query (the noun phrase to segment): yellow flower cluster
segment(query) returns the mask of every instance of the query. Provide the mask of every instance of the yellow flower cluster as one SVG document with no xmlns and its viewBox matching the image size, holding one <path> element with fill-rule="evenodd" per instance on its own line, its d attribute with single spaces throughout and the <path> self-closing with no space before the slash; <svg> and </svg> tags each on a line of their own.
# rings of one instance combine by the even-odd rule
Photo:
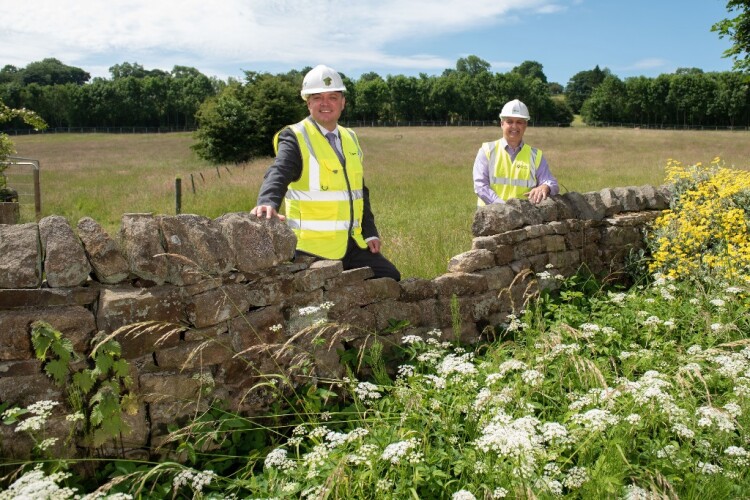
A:
<svg viewBox="0 0 750 500">
<path fill-rule="evenodd" d="M 748 228 L 750 209 L 750 172 L 725 167 L 720 158 L 716 158 L 707 166 L 699 164 L 686 166 L 675 160 L 669 160 L 666 170 L 666 181 L 672 185 L 673 197 L 671 208 L 655 221 L 651 235 L 653 261 L 650 266 L 650 272 L 660 272 L 670 277 L 681 278 L 698 275 L 709 275 L 717 278 L 733 280 L 750 275 L 750 235 Z"/>
</svg>

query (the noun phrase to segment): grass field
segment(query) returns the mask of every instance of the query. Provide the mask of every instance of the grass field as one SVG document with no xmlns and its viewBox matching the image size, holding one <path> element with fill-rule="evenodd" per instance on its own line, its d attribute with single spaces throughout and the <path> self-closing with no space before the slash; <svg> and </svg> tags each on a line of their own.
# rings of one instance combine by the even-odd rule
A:
<svg viewBox="0 0 750 500">
<path fill-rule="evenodd" d="M 196 158 L 189 146 L 194 142 L 190 133 L 140 135 L 54 134 L 13 137 L 19 155 L 41 161 L 42 216 L 53 214 L 65 216 L 74 226 L 83 215 L 96 219 L 113 235 L 119 230 L 121 214 L 132 212 L 175 213 L 175 178 L 182 178 L 182 212 L 215 217 L 227 212 L 248 211 L 254 206 L 262 176 L 273 159 L 263 158 L 245 164 L 215 166 Z M 476 205 L 471 174 L 473 161 L 481 143 L 499 138 L 499 127 L 403 128 L 363 128 L 357 130 L 365 153 L 366 182 L 383 243 L 383 251 L 400 269 L 404 277 L 434 277 L 445 272 L 448 259 L 470 248 L 473 216 Z M 589 192 L 611 187 L 662 183 L 666 161 L 672 157 L 685 163 L 708 162 L 718 155 L 729 165 L 750 168 L 749 132 L 709 131 L 680 131 L 575 127 L 567 128 L 528 128 L 526 141 L 543 150 L 564 191 Z M 24 206 L 22 218 L 33 221 L 33 211 Z"/>
</svg>

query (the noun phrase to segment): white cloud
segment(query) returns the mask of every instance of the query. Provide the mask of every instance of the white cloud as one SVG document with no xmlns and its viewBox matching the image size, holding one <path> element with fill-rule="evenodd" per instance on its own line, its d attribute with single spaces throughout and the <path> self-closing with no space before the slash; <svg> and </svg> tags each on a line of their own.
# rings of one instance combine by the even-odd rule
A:
<svg viewBox="0 0 750 500">
<path fill-rule="evenodd" d="M 274 64 L 291 69 L 324 62 L 346 73 L 357 73 L 375 67 L 398 69 L 439 70 L 453 66 L 455 59 L 428 53 L 411 53 L 408 46 L 416 41 L 439 40 L 441 36 L 514 22 L 525 12 L 552 13 L 561 9 L 559 0 L 382 0 L 377 2 L 364 0 L 193 0 L 32 0 L 24 2 L 7 2 L 2 11 L 4 29 L 0 33 L 0 63 L 21 66 L 46 57 L 56 57 L 65 63 L 82 67 L 96 76 L 109 76 L 92 71 L 123 62 L 137 62 L 148 68 L 170 69 L 176 64 L 195 66 L 208 74 L 220 76 L 230 68 L 236 68 L 235 75 L 258 64 Z M 214 68 L 217 72 L 207 72 L 206 68 Z"/>
<path fill-rule="evenodd" d="M 640 70 L 655 69 L 662 68 L 670 64 L 669 62 L 663 59 L 657 58 L 645 58 L 637 61 L 625 69 L 632 70 Z"/>
</svg>

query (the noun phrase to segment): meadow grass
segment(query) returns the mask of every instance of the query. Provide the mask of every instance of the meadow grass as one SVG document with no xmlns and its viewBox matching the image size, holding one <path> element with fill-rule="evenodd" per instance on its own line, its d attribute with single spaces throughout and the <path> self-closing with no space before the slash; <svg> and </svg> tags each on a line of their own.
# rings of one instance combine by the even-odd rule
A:
<svg viewBox="0 0 750 500">
<path fill-rule="evenodd" d="M 41 165 L 42 216 L 54 214 L 66 217 L 74 226 L 83 215 L 92 217 L 114 236 L 118 231 L 122 214 L 132 212 L 175 213 L 175 178 L 182 178 L 182 212 L 214 217 L 231 212 L 251 210 L 264 174 L 273 159 L 261 158 L 243 164 L 214 166 L 198 158 L 189 147 L 195 142 L 190 133 L 118 135 L 100 134 L 51 134 L 13 137 L 19 156 L 37 159 Z M 470 249 L 472 220 L 476 205 L 471 174 L 474 159 L 481 143 L 499 138 L 500 127 L 389 127 L 357 129 L 365 155 L 366 182 L 383 243 L 383 252 L 399 267 L 404 277 L 432 278 L 445 272 L 449 258 Z M 610 187 L 663 183 L 666 163 L 671 157 L 685 163 L 709 162 L 718 155 L 729 165 L 748 165 L 747 132 L 713 131 L 681 131 L 578 127 L 527 129 L 526 142 L 543 149 L 563 191 L 588 192 Z M 25 206 L 21 218 L 33 221 L 33 211 Z"/>
</svg>

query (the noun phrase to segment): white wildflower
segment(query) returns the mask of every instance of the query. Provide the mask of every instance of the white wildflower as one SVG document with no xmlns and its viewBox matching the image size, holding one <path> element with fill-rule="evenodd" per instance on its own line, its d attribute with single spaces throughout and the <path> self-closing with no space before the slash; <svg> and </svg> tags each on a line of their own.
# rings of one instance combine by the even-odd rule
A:
<svg viewBox="0 0 750 500">
<path fill-rule="evenodd" d="M 476 500 L 476 498 L 471 492 L 462 489 L 456 492 L 452 495 L 452 500 Z"/>
<path fill-rule="evenodd" d="M 592 409 L 582 414 L 576 414 L 571 417 L 571 420 L 575 423 L 579 423 L 585 429 L 596 432 L 603 432 L 609 427 L 618 423 L 619 417 L 606 410 L 598 409 Z"/>
<path fill-rule="evenodd" d="M 49 415 L 54 408 L 56 406 L 60 404 L 58 401 L 42 400 L 29 405 L 27 409 L 30 412 L 36 415 Z"/>
<path fill-rule="evenodd" d="M 695 432 L 684 424 L 677 422 L 672 427 L 672 431 L 680 437 L 687 440 L 693 439 L 695 436 Z"/>
<path fill-rule="evenodd" d="M 719 354 L 710 360 L 718 365 L 717 372 L 721 375 L 728 378 L 734 379 L 741 375 L 748 367 L 748 360 L 743 355 L 735 353 Z"/>
<path fill-rule="evenodd" d="M 421 452 L 415 450 L 420 446 L 420 441 L 416 438 L 412 438 L 407 440 L 389 444 L 382 453 L 380 458 L 393 464 L 398 464 L 405 460 L 411 462 L 416 459 L 418 461 L 421 457 Z"/>
<path fill-rule="evenodd" d="M 437 367 L 437 373 L 442 376 L 447 378 L 453 375 L 463 376 L 477 374 L 477 369 L 470 361 L 472 357 L 470 354 L 466 354 L 459 356 L 452 354 L 448 354 Z"/>
<path fill-rule="evenodd" d="M 544 422 L 540 428 L 540 433 L 544 442 L 549 443 L 558 443 L 563 444 L 569 441 L 568 432 L 564 425 L 557 422 Z"/>
<path fill-rule="evenodd" d="M 507 497 L 508 493 L 507 489 L 500 487 L 496 487 L 492 494 L 492 499 L 494 500 L 503 498 Z"/>
<path fill-rule="evenodd" d="M 589 480 L 589 475 L 587 469 L 583 467 L 574 466 L 569 470 L 567 474 L 562 481 L 563 485 L 570 489 L 578 489 L 585 483 Z"/>
<path fill-rule="evenodd" d="M 42 440 L 37 446 L 38 449 L 43 451 L 55 445 L 59 438 L 53 437 Z"/>
<path fill-rule="evenodd" d="M 276 324 L 270 327 L 269 326 L 269 330 L 275 333 L 276 333 L 282 330 L 283 329 L 283 325 L 279 323 L 280 324 Z"/>
<path fill-rule="evenodd" d="M 415 367 L 412 365 L 401 365 L 398 367 L 397 376 L 400 378 L 407 378 L 412 377 L 415 373 Z"/>
<path fill-rule="evenodd" d="M 707 475 L 719 475 L 722 471 L 722 467 L 718 465 L 714 464 L 707 463 L 700 461 L 697 464 L 697 472 Z"/>
<path fill-rule="evenodd" d="M 379 479 L 376 484 L 376 491 L 388 492 L 391 493 L 395 486 L 393 482 L 389 480 L 385 479 Z"/>
<path fill-rule="evenodd" d="M 703 351 L 702 347 L 701 346 L 696 344 L 689 347 L 686 351 L 688 355 L 692 356 L 696 356 L 702 353 Z"/>
<path fill-rule="evenodd" d="M 633 426 L 637 426 L 642 420 L 642 419 L 641 415 L 634 413 L 627 415 L 624 420 L 629 424 Z"/>
<path fill-rule="evenodd" d="M 747 450 L 741 447 L 735 446 L 730 446 L 724 450 L 724 454 L 728 456 L 734 464 L 740 467 L 747 467 L 750 463 L 750 455 Z"/>
<path fill-rule="evenodd" d="M 292 471 L 296 468 L 295 462 L 287 457 L 288 451 L 282 448 L 277 448 L 269 452 L 264 461 L 265 468 L 270 469 L 276 469 L 282 472 L 288 473 Z M 174 481 L 178 481 L 176 477 Z"/>
<path fill-rule="evenodd" d="M 656 326 L 661 325 L 662 321 L 659 317 L 652 315 L 651 315 L 643 321 L 644 326 Z"/>
<path fill-rule="evenodd" d="M 377 386 L 369 382 L 359 382 L 359 383 L 354 390 L 355 394 L 359 397 L 359 399 L 366 403 L 371 403 L 381 398 L 383 396 L 379 391 Z"/>
<path fill-rule="evenodd" d="M 442 355 L 438 352 L 434 351 L 428 351 L 421 354 L 417 356 L 417 360 L 428 365 L 433 365 L 442 359 Z"/>
<path fill-rule="evenodd" d="M 593 337 L 597 333 L 601 331 L 601 327 L 599 325 L 592 323 L 584 323 L 579 327 L 582 332 L 582 337 L 588 339 Z"/>
<path fill-rule="evenodd" d="M 446 379 L 435 375 L 428 374 L 423 376 L 424 378 L 429 384 L 433 385 L 437 389 L 446 389 Z"/>
<path fill-rule="evenodd" d="M 421 337 L 417 335 L 406 335 L 402 338 L 401 342 L 406 345 L 420 343 L 424 343 L 424 339 Z"/>
<path fill-rule="evenodd" d="M 732 417 L 736 419 L 742 415 L 742 408 L 737 403 L 733 402 L 729 402 L 722 407 L 732 416 Z"/>
<path fill-rule="evenodd" d="M 504 377 L 508 372 L 513 371 L 523 370 L 527 368 L 527 364 L 518 360 L 512 359 L 502 363 L 498 368 L 498 372 L 497 373 L 500 378 Z"/>
<path fill-rule="evenodd" d="M 622 500 L 651 500 L 658 497 L 650 491 L 633 484 L 625 486 L 625 492 Z"/>
<path fill-rule="evenodd" d="M 610 301 L 614 303 L 614 304 L 621 305 L 626 301 L 627 297 L 628 296 L 624 293 L 616 293 L 608 292 L 609 298 L 610 296 Z"/>
<path fill-rule="evenodd" d="M 521 378 L 524 383 L 532 387 L 540 386 L 545 377 L 539 371 L 532 369 L 525 371 L 521 373 Z"/>
<path fill-rule="evenodd" d="M 44 499 L 65 500 L 78 497 L 76 488 L 61 487 L 57 484 L 63 481 L 71 475 L 68 473 L 54 473 L 48 476 L 38 467 L 33 470 L 25 473 L 11 484 L 6 490 L 0 492 L 0 496 L 3 500 L 17 499 L 21 500 Z"/>
<path fill-rule="evenodd" d="M 726 302 L 722 299 L 717 298 L 710 300 L 710 304 L 718 308 L 721 308 L 725 307 Z"/>
<path fill-rule="evenodd" d="M 698 423 L 700 427 L 714 427 L 723 432 L 734 432 L 735 426 L 727 412 L 708 406 L 703 406 L 696 409 L 696 414 L 699 418 Z"/>
<path fill-rule="evenodd" d="M 543 468 L 543 475 L 550 478 L 555 477 L 561 475 L 562 472 L 560 467 L 557 463 L 553 462 L 548 462 Z"/>
</svg>

